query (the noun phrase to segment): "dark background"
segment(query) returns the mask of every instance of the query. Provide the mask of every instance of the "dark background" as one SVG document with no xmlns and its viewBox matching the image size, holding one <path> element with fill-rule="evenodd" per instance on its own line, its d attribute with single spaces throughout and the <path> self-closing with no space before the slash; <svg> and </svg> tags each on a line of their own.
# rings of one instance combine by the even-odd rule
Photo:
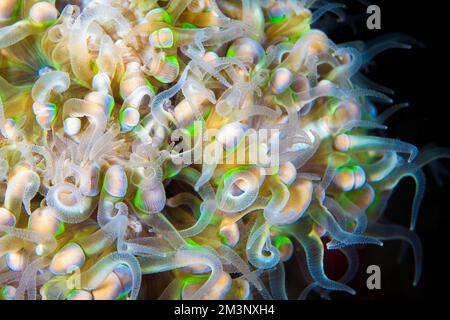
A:
<svg viewBox="0 0 450 320">
<path fill-rule="evenodd" d="M 376 82 L 396 91 L 393 98 L 396 103 L 409 102 L 410 107 L 397 113 L 387 122 L 390 137 L 413 143 L 420 148 L 430 143 L 444 147 L 450 147 L 448 131 L 450 127 L 448 94 L 450 90 L 448 86 L 449 64 L 448 36 L 450 17 L 450 8 L 444 8 L 444 1 L 439 2 L 439 6 L 429 6 L 405 0 L 370 1 L 381 7 L 382 30 L 368 30 L 366 26 L 366 6 L 357 0 L 343 1 L 348 7 L 346 11 L 350 20 L 327 32 L 332 40 L 336 43 L 358 40 L 368 41 L 378 36 L 394 32 L 402 32 L 424 43 L 424 48 L 414 47 L 410 50 L 396 49 L 387 51 L 377 56 L 365 75 Z M 431 173 L 430 169 L 426 167 L 427 187 L 416 230 L 422 241 L 424 253 L 422 278 L 418 286 L 413 288 L 414 264 L 412 252 L 410 249 L 402 263 L 396 263 L 401 246 L 399 241 L 385 242 L 384 248 L 372 248 L 361 250 L 361 267 L 360 276 L 349 284 L 359 292 L 356 297 L 337 293 L 332 296 L 337 299 L 424 299 L 444 298 L 449 284 L 450 270 L 447 264 L 448 248 L 450 196 L 450 178 L 444 178 L 442 187 L 437 184 Z M 409 179 L 405 179 L 396 189 L 387 209 L 386 215 L 392 221 L 408 227 L 411 207 L 414 194 L 414 183 Z M 366 268 L 372 264 L 380 265 L 382 273 L 382 289 L 373 291 L 365 290 Z M 450 160 L 441 160 L 441 164 L 450 169 Z"/>
</svg>

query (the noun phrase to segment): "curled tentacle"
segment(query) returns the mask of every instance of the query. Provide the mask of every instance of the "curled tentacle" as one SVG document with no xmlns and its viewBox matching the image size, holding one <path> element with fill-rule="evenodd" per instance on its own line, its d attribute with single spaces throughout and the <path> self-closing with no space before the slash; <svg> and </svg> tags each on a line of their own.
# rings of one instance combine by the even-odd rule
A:
<svg viewBox="0 0 450 320">
<path fill-rule="evenodd" d="M 87 196 L 83 196 L 78 188 L 71 184 L 65 183 L 60 183 L 50 188 L 46 196 L 47 205 L 53 207 L 57 210 L 57 218 L 66 223 L 79 223 L 88 219 L 92 212 L 93 208 L 93 199 Z"/>
</svg>

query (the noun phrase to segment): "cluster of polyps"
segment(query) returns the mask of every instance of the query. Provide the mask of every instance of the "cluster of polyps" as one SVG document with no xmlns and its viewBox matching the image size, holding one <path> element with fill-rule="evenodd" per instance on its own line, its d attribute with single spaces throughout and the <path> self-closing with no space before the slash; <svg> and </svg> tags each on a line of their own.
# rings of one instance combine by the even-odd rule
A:
<svg viewBox="0 0 450 320">
<path fill-rule="evenodd" d="M 287 298 L 284 265 L 295 253 L 295 245 L 304 250 L 304 264 L 309 272 L 301 298 L 312 290 L 356 292 L 345 284 L 355 275 L 357 262 L 353 245 L 382 245 L 381 241 L 398 238 L 410 242 L 416 257 L 416 284 L 420 275 L 421 247 L 414 230 L 424 189 L 423 165 L 449 154 L 445 149 L 426 149 L 421 155 L 413 145 L 375 135 L 385 129 L 382 122 L 400 107 L 396 106 L 379 115 L 369 97 L 391 104 L 389 97 L 366 86 L 370 82 L 358 73 L 359 68 L 384 49 L 406 46 L 398 36 L 362 47 L 356 43 L 336 46 L 322 31 L 310 28 L 327 10 L 341 15 L 340 6 L 319 1 L 183 0 L 162 1 L 98 0 L 77 2 L 82 6 L 66 4 L 59 13 L 53 1 L 5 0 L 0 1 L 0 187 L 0 284 L 2 299 L 137 299 L 143 275 L 168 272 L 173 279 L 159 295 L 163 299 L 218 299 Z M 398 181 L 410 175 L 417 182 L 410 229 L 380 222 L 385 205 Z M 277 150 L 277 162 L 225 161 L 237 155 L 247 156 L 252 145 L 246 142 L 250 131 L 275 130 L 277 134 L 252 141 L 268 155 Z M 323 269 L 324 242 L 328 250 L 341 250 L 349 259 L 347 271 L 339 282 L 328 279 Z M 209 147 L 212 161 L 202 162 L 196 156 L 196 148 Z M 192 129 L 200 122 L 202 128 L 217 132 L 211 137 L 197 139 L 206 132 Z"/>
</svg>

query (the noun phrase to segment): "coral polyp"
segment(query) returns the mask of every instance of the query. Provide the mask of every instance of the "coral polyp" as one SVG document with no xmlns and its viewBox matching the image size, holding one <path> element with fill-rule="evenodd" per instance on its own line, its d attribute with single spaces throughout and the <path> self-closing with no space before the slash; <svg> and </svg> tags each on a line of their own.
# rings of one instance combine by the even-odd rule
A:
<svg viewBox="0 0 450 320">
<path fill-rule="evenodd" d="M 384 121 L 403 105 L 393 105 L 380 114 L 378 104 L 393 104 L 393 100 L 359 73 L 360 68 L 385 49 L 409 47 L 408 38 L 398 35 L 361 45 L 357 43 L 336 44 L 314 24 L 328 11 L 341 16 L 343 6 L 322 1 L 294 0 L 176 0 L 164 1 L 116 0 L 68 1 L 4 0 L 0 1 L 0 299 L 62 300 L 146 299 L 142 286 L 150 274 L 162 289 L 154 295 L 163 299 L 291 299 L 306 298 L 311 291 L 357 293 L 347 284 L 358 273 L 356 246 L 382 246 L 384 241 L 400 239 L 411 245 L 415 259 L 414 286 L 420 281 L 422 250 L 415 229 L 425 188 L 424 166 L 440 158 L 449 158 L 450 151 L 435 147 L 419 151 L 414 145 L 387 137 Z M 388 223 L 383 216 L 386 205 L 399 181 L 410 176 L 416 182 L 409 227 Z M 287 293 L 285 265 L 302 250 L 306 286 Z M 327 250 L 340 250 L 348 260 L 348 270 L 338 282 L 327 277 L 324 266 L 324 255 Z"/>
</svg>

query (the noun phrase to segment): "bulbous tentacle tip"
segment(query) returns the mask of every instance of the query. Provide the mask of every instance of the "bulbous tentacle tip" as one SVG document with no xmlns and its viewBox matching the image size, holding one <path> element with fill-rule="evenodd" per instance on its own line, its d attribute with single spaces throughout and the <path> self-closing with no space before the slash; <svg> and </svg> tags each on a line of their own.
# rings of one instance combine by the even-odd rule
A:
<svg viewBox="0 0 450 320">
<path fill-rule="evenodd" d="M 17 0 L 5 0 L 0 2 L 0 22 L 5 21 L 14 17 L 14 12 L 17 8 Z"/>
<path fill-rule="evenodd" d="M 0 295 L 4 300 L 15 300 L 17 288 L 11 285 L 7 285 L 2 288 Z"/>
<path fill-rule="evenodd" d="M 89 291 L 83 290 L 74 290 L 70 292 L 66 299 L 69 300 L 94 300 L 93 296 Z"/>
<path fill-rule="evenodd" d="M 100 286 L 92 291 L 93 300 L 113 300 L 117 299 L 122 291 L 123 291 L 122 286 L 120 279 L 116 273 L 111 272 L 106 278 L 100 285 Z"/>
<path fill-rule="evenodd" d="M 34 24 L 39 25 L 43 25 L 48 24 L 53 22 L 57 19 L 58 15 L 58 12 L 56 8 L 51 3 L 47 2 L 37 2 L 30 8 L 29 15 L 30 21 Z"/>
<path fill-rule="evenodd" d="M 79 245 L 73 243 L 67 245 L 55 254 L 50 264 L 49 269 L 53 274 L 58 275 L 62 275 L 70 273 L 77 269 L 82 267 L 86 259 L 84 252 Z"/>
<path fill-rule="evenodd" d="M 166 192 L 162 186 L 158 186 L 152 189 L 148 188 L 144 189 L 139 188 L 136 193 L 134 200 L 134 205 L 140 210 L 147 213 L 155 213 L 160 212 L 164 209 L 166 202 Z"/>
<path fill-rule="evenodd" d="M 4 208 L 0 208 L 0 225 L 12 227 L 13 226 L 16 224 L 16 218 L 14 214 L 13 214 L 8 210 Z"/>
<path fill-rule="evenodd" d="M 231 224 L 226 224 L 221 227 L 219 231 L 220 238 L 221 236 L 222 238 L 224 243 L 229 246 L 232 247 L 236 246 L 239 241 L 240 237 L 239 226 L 235 223 L 229 223 Z"/>
<path fill-rule="evenodd" d="M 125 196 L 127 191 L 128 184 L 128 180 L 127 176 L 123 167 L 119 165 L 112 165 L 107 171 L 105 176 L 104 185 L 105 191 L 110 195 L 117 198 L 121 198 Z"/>
<path fill-rule="evenodd" d="M 56 209 L 51 207 L 42 207 L 33 211 L 30 216 L 28 222 L 28 229 L 45 234 L 50 234 L 52 235 L 57 233 L 61 226 L 61 222 L 57 218 Z"/>
<path fill-rule="evenodd" d="M 121 131 L 124 132 L 128 132 L 132 130 L 133 128 L 137 126 L 140 120 L 140 115 L 139 111 L 134 108 L 126 108 L 120 113 L 120 117 Z"/>
<path fill-rule="evenodd" d="M 276 94 L 281 94 L 289 88 L 293 81 L 294 80 L 292 72 L 288 69 L 286 68 L 277 68 L 272 75 L 270 86 L 272 93 L 278 95 Z"/>
<path fill-rule="evenodd" d="M 26 254 L 24 250 L 19 250 L 21 251 L 9 253 L 5 256 L 5 260 L 6 264 L 9 269 L 10 270 L 14 272 L 23 272 L 26 267 L 27 263 Z"/>
<path fill-rule="evenodd" d="M 70 117 L 64 120 L 64 132 L 70 136 L 73 136 L 79 133 L 81 129 L 81 121 L 79 118 L 75 117 Z"/>
<path fill-rule="evenodd" d="M 284 184 L 289 185 L 290 185 L 296 180 L 297 176 L 297 170 L 294 165 L 293 163 L 288 161 L 282 164 L 281 165 L 279 169 L 278 175 L 280 179 Z"/>
<path fill-rule="evenodd" d="M 161 48 L 163 49 L 172 48 L 174 44 L 174 35 L 173 31 L 169 28 L 163 28 L 158 30 L 157 30 L 150 34 L 149 39 L 150 46 L 156 48 Z"/>
<path fill-rule="evenodd" d="M 58 110 L 58 107 L 54 104 L 50 103 L 44 104 L 38 103 L 34 103 L 33 106 L 33 111 L 36 117 L 36 120 L 43 130 L 50 130 L 56 118 Z"/>
<path fill-rule="evenodd" d="M 236 58 L 241 60 L 245 63 L 250 63 L 251 65 L 255 65 L 263 59 L 265 55 L 264 49 L 259 42 L 247 37 L 243 37 L 234 41 L 228 49 L 227 53 L 227 57 Z"/>
</svg>

